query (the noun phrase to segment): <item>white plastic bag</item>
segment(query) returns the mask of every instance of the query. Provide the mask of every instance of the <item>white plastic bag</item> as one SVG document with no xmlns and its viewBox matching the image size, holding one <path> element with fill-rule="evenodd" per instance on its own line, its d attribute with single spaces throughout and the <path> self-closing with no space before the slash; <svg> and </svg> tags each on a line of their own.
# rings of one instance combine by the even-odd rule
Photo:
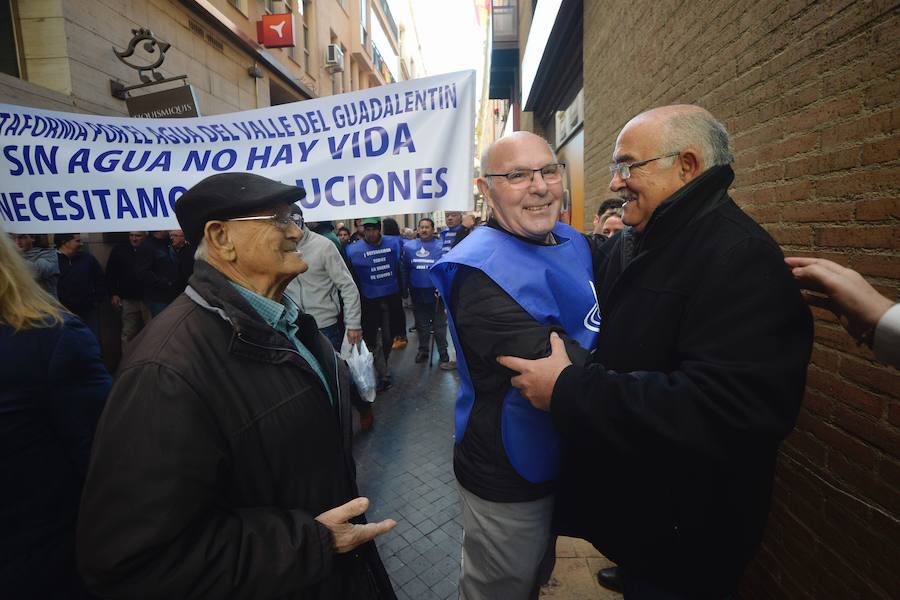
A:
<svg viewBox="0 0 900 600">
<path fill-rule="evenodd" d="M 351 344 L 345 335 L 342 345 L 340 356 L 347 362 L 353 381 L 362 399 L 370 403 L 374 402 L 376 394 L 376 375 L 374 365 L 374 358 L 364 342 L 356 344 Z"/>
</svg>

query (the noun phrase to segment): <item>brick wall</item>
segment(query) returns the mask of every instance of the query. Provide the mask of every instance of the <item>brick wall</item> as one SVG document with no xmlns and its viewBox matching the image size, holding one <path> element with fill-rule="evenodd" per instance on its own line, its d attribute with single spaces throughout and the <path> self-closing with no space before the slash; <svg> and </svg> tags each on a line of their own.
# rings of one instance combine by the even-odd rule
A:
<svg viewBox="0 0 900 600">
<path fill-rule="evenodd" d="M 635 4 L 606 1 L 586 2 L 584 27 L 586 222 L 608 191 L 608 163 L 618 130 L 633 115 L 649 107 L 678 102 L 697 103 L 711 110 L 731 131 L 736 153 L 734 199 L 772 234 L 788 254 L 823 256 L 861 271 L 880 291 L 897 300 L 900 286 L 900 94 L 900 7 L 894 2 L 713 1 L 645 2 Z M 749 598 L 888 598 L 900 590 L 900 380 L 897 370 L 876 365 L 869 350 L 857 346 L 828 312 L 816 310 L 816 338 L 806 395 L 797 428 L 785 444 L 779 460 L 772 511 L 762 550 L 743 580 L 742 593 Z"/>
</svg>

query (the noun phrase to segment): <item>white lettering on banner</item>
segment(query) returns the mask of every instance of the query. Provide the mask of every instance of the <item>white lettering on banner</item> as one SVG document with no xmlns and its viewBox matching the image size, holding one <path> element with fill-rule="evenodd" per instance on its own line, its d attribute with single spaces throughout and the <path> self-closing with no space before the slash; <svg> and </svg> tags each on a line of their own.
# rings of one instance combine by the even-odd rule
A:
<svg viewBox="0 0 900 600">
<path fill-rule="evenodd" d="M 389 253 L 392 251 L 392 248 L 388 247 L 378 249 L 366 251 L 364 254 L 365 257 Z"/>
<path fill-rule="evenodd" d="M 369 278 L 372 280 L 376 280 L 385 278 L 393 276 L 393 272 L 387 272 L 385 273 L 381 273 L 373 275 Z"/>
<path fill-rule="evenodd" d="M 178 228 L 173 208 L 178 197 L 201 179 L 217 173 L 246 171 L 305 188 L 307 195 L 300 203 L 309 222 L 447 210 L 468 210 L 472 207 L 474 96 L 474 72 L 468 71 L 408 81 L 355 92 L 231 114 L 183 119 L 139 119 L 60 113 L 0 103 L 0 227 L 14 233 L 103 232 Z M 366 256 L 391 252 L 390 247 L 366 252 Z"/>
</svg>

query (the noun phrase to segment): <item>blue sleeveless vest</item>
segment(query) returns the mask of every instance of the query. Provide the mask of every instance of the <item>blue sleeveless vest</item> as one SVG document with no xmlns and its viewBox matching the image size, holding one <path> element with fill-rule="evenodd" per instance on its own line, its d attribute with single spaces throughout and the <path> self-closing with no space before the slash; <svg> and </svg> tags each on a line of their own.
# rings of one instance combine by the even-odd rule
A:
<svg viewBox="0 0 900 600">
<path fill-rule="evenodd" d="M 442 247 L 443 253 L 448 252 L 451 248 L 451 246 L 455 239 L 462 225 L 457 225 L 457 226 L 443 230 L 440 234 L 440 236 L 442 243 Z"/>
<path fill-rule="evenodd" d="M 394 294 L 400 291 L 399 279 L 400 275 L 399 269 L 402 245 L 402 240 L 397 236 L 384 235 L 379 245 L 375 246 L 369 244 L 362 239 L 347 246 L 347 254 L 359 281 L 362 295 L 367 298 L 372 299 Z"/>
<path fill-rule="evenodd" d="M 429 270 L 434 263 L 441 258 L 443 252 L 442 241 L 436 238 L 428 242 L 424 242 L 418 239 L 406 241 L 404 245 L 403 255 L 406 271 L 409 275 L 409 285 L 414 288 L 433 288 L 433 284 L 429 275 Z"/>
<path fill-rule="evenodd" d="M 460 265 L 465 265 L 482 271 L 504 290 L 530 315 L 541 325 L 558 325 L 585 349 L 594 350 L 598 335 L 600 320 L 594 287 L 590 249 L 584 237 L 568 225 L 557 223 L 553 230 L 558 244 L 549 246 L 530 244 L 504 232 L 485 226 L 477 228 L 449 254 L 445 255 L 429 272 L 442 297 L 449 298 Z M 512 386 L 504 397 L 501 420 L 501 431 L 504 447 L 511 464 L 520 475 L 530 482 L 539 483 L 554 479 L 559 471 L 560 442 L 552 424 L 550 414 L 536 409 Z M 475 398 L 474 389 L 453 321 L 453 315 L 449 314 L 450 330 L 456 348 L 460 383 L 455 410 L 456 442 L 462 442 Z"/>
</svg>

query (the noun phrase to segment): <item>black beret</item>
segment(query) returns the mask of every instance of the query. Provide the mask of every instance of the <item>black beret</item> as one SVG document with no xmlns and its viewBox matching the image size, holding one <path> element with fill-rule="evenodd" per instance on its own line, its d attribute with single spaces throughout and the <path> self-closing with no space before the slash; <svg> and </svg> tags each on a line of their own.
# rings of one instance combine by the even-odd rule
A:
<svg viewBox="0 0 900 600">
<path fill-rule="evenodd" d="M 255 211 L 281 203 L 286 204 L 293 204 L 306 197 L 306 191 L 298 186 L 288 185 L 251 173 L 236 172 L 217 174 L 206 178 L 196 184 L 179 197 L 175 205 L 176 216 L 188 242 L 195 246 L 202 240 L 206 223 L 212 220 L 223 220 L 248 215 Z"/>
</svg>

